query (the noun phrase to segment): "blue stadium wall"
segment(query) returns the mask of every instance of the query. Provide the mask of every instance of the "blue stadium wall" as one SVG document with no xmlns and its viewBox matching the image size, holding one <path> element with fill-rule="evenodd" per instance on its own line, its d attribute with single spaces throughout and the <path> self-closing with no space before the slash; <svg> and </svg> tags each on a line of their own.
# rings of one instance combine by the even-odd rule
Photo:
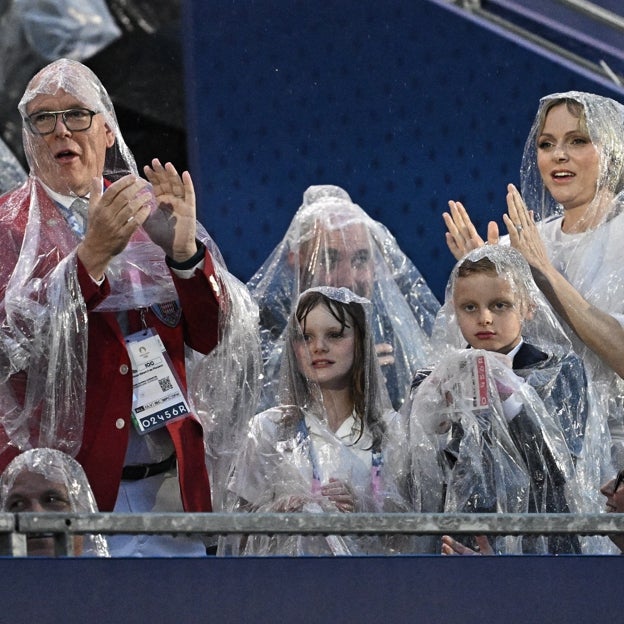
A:
<svg viewBox="0 0 624 624">
<path fill-rule="evenodd" d="M 336 184 L 346 189 L 357 204 L 388 226 L 440 299 L 453 262 L 444 242 L 442 217 L 449 199 L 462 199 L 481 226 L 492 218 L 502 223 L 507 182 L 517 183 L 523 145 L 541 95 L 575 88 L 615 96 L 612 89 L 479 25 L 436 3 L 423 0 L 373 2 L 369 0 L 300 1 L 278 0 L 208 2 L 195 0 L 186 3 L 184 36 L 190 165 L 198 186 L 201 218 L 219 245 L 232 272 L 246 282 L 281 239 L 308 186 L 314 184 Z"/>
</svg>

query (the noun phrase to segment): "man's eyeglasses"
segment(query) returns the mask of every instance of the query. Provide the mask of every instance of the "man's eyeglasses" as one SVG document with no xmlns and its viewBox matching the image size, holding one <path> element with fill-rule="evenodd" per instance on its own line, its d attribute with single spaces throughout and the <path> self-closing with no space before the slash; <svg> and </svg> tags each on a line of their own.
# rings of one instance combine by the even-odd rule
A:
<svg viewBox="0 0 624 624">
<path fill-rule="evenodd" d="M 93 116 L 98 113 L 85 108 L 74 108 L 58 111 L 41 111 L 33 114 L 25 118 L 26 122 L 33 133 L 40 135 L 46 135 L 51 134 L 55 130 L 59 114 L 62 120 L 67 129 L 72 132 L 76 132 L 88 130 L 91 126 Z"/>
<path fill-rule="evenodd" d="M 624 481 L 624 469 L 618 472 L 616 476 L 612 490 L 613 493 L 617 492 L 617 491 L 620 486 Z"/>
</svg>

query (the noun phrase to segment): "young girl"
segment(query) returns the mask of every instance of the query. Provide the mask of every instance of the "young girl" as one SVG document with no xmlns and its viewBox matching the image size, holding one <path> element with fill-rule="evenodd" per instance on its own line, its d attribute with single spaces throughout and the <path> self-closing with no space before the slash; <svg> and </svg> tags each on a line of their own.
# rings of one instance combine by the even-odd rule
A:
<svg viewBox="0 0 624 624">
<path fill-rule="evenodd" d="M 405 474 L 399 445 L 403 439 L 398 414 L 387 408 L 389 402 L 375 353 L 369 318 L 370 303 L 345 288 L 320 287 L 304 291 L 288 324 L 288 334 L 280 372 L 280 405 L 259 414 L 252 421 L 246 441 L 236 462 L 229 488 L 235 499 L 233 509 L 239 511 L 291 512 L 359 512 L 408 510 L 398 486 Z M 241 549 L 247 554 L 350 554 L 381 551 L 383 542 L 377 538 L 356 538 L 332 536 L 297 536 L 275 537 L 262 536 L 248 539 Z"/>
</svg>

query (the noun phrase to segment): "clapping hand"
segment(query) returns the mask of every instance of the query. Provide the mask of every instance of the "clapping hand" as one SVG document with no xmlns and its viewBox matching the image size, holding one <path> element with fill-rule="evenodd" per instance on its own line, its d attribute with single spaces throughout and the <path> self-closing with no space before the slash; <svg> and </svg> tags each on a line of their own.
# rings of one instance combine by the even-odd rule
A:
<svg viewBox="0 0 624 624">
<path fill-rule="evenodd" d="M 452 200 L 448 202 L 451 213 L 443 212 L 443 217 L 448 231 L 445 233 L 447 245 L 456 260 L 460 260 L 469 252 L 485 244 L 485 242 L 477 232 L 467 212 L 462 203 Z M 488 222 L 487 240 L 488 244 L 497 244 L 499 241 L 499 235 L 498 226 L 495 221 Z"/>
<path fill-rule="evenodd" d="M 552 266 L 548 257 L 547 252 L 536 225 L 533 212 L 528 209 L 518 190 L 513 184 L 509 184 L 507 198 L 508 214 L 502 216 L 509 233 L 511 245 L 515 248 L 524 256 L 531 268 L 541 271 Z"/>
<path fill-rule="evenodd" d="M 144 172 L 147 178 L 152 185 L 155 205 L 150 215 L 143 225 L 150 238 L 165 251 L 166 255 L 175 261 L 182 262 L 189 259 L 197 252 L 196 237 L 196 202 L 193 184 L 190 174 L 186 171 L 179 175 L 173 164 L 167 163 L 163 166 L 158 159 L 153 159 L 151 165 L 144 166 Z"/>
<path fill-rule="evenodd" d="M 87 227 L 84 238 L 77 248 L 77 254 L 89 274 L 97 281 L 102 278 L 112 258 L 123 251 L 137 228 L 144 224 L 151 210 L 151 195 L 148 182 L 133 175 L 127 175 L 112 183 L 103 193 L 101 178 L 94 178 L 92 182 L 89 202 Z"/>
</svg>

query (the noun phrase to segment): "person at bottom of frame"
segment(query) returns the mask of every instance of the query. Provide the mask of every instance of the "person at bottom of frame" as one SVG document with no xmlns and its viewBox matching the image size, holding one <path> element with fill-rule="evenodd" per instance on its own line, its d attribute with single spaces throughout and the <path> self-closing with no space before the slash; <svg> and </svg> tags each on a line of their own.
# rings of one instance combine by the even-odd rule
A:
<svg viewBox="0 0 624 624">
<path fill-rule="evenodd" d="M 509 248 L 487 247 L 475 251 L 456 266 L 449 283 L 448 302 L 436 322 L 445 328 L 445 340 L 452 342 L 453 331 L 458 328 L 469 349 L 450 348 L 433 369 L 420 371 L 415 378 L 410 420 L 410 442 L 412 451 L 414 504 L 417 510 L 427 511 L 536 513 L 580 511 L 589 507 L 580 487 L 568 444 L 577 451 L 581 449 L 585 422 L 583 410 L 548 409 L 538 392 L 551 404 L 566 405 L 558 394 L 557 384 L 538 385 L 526 370 L 515 370 L 521 351 L 539 354 L 534 365 L 540 360 L 550 360 L 558 375 L 568 375 L 569 387 L 583 388 L 584 373 L 579 360 L 578 379 L 573 375 L 574 369 L 562 369 L 555 357 L 550 357 L 523 340 L 523 330 L 538 314 L 538 300 L 531 297 L 538 290 L 529 288 L 530 274 L 521 255 Z M 564 536 L 508 538 L 497 538 L 497 551 L 513 553 L 521 552 L 576 553 L 581 549 L 578 539 Z M 553 326 L 541 325 L 542 333 L 554 332 Z M 548 379 L 548 369 L 536 378 Z M 528 334 L 537 335 L 533 328 Z"/>
<path fill-rule="evenodd" d="M 26 451 L 14 458 L 5 469 L 0 477 L 0 508 L 3 512 L 14 513 L 32 512 L 45 513 L 49 512 L 70 513 L 97 513 L 98 509 L 86 475 L 80 464 L 70 456 L 58 450 L 46 448 L 39 448 Z M 92 556 L 105 557 L 109 556 L 106 539 L 100 534 L 76 535 L 73 539 L 73 556 Z M 27 538 L 27 556 L 55 556 L 55 540 L 53 535 L 29 534 Z"/>
<path fill-rule="evenodd" d="M 392 410 L 376 356 L 370 321 L 371 303 L 345 288 L 319 287 L 304 291 L 289 321 L 280 374 L 280 394 L 283 404 L 265 411 L 254 417 L 234 469 L 229 486 L 233 511 L 329 513 L 409 511 L 404 485 L 407 472 L 402 461 L 406 456 L 402 449 L 405 439 L 398 414 Z M 345 555 L 367 553 L 395 553 L 409 547 L 408 539 L 338 536 L 294 536 L 253 536 L 229 549 L 223 545 L 222 553 L 310 555 Z"/>
</svg>

